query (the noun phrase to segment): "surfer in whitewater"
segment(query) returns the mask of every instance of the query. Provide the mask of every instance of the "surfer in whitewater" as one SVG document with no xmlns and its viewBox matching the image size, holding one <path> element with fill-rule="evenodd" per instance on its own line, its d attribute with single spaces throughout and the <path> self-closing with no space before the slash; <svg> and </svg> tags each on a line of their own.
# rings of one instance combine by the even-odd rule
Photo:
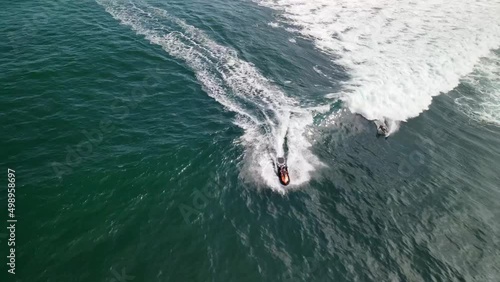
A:
<svg viewBox="0 0 500 282">
<path fill-rule="evenodd" d="M 386 140 L 387 139 L 389 135 L 389 130 L 387 125 L 385 121 L 384 122 L 384 123 L 378 125 L 377 130 L 377 136 L 384 136 Z"/>
<path fill-rule="evenodd" d="M 279 178 L 280 183 L 285 186 L 289 184 L 290 182 L 289 173 L 288 175 L 288 170 L 285 159 L 284 157 L 278 157 L 277 162 L 277 174 Z"/>
<path fill-rule="evenodd" d="M 388 128 L 384 125 L 380 125 L 378 129 L 379 134 L 382 135 L 387 135 L 388 131 Z"/>
</svg>

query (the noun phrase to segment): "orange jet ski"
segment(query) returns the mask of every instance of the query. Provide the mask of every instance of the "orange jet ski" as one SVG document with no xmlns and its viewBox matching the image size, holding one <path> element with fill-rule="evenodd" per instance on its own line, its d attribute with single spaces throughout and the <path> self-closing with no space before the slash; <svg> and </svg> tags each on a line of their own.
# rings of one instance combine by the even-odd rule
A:
<svg viewBox="0 0 500 282">
<path fill-rule="evenodd" d="M 277 162 L 277 174 L 279 178 L 280 183 L 285 186 L 289 184 L 290 182 L 289 174 L 288 171 L 285 159 L 284 157 L 278 157 Z"/>
</svg>

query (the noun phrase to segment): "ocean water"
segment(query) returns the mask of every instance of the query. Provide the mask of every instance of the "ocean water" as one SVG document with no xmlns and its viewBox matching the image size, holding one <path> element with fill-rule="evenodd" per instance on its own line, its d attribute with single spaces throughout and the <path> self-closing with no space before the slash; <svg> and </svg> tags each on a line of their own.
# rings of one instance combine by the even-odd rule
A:
<svg viewBox="0 0 500 282">
<path fill-rule="evenodd" d="M 7 273 L 7 172 L 0 188 L 3 228 L 0 232 L 1 281 L 452 281 L 500 281 L 500 2 L 494 0 L 468 1 L 408 1 L 244 0 L 186 1 L 142 0 L 52 1 L 6 1 L 0 10 L 1 168 L 16 170 L 16 275 Z M 280 186 L 272 164 L 279 155 L 287 158 L 292 184 Z M 377 137 L 376 125 L 385 122 L 390 128 L 390 138 Z"/>
</svg>

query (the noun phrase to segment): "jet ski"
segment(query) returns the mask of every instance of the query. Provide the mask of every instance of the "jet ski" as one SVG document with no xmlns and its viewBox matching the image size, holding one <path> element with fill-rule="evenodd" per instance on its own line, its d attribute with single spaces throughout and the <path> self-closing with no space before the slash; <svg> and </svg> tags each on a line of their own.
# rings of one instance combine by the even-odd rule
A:
<svg viewBox="0 0 500 282">
<path fill-rule="evenodd" d="M 284 157 L 278 157 L 277 160 L 277 174 L 279 178 L 280 183 L 285 186 L 289 184 L 290 182 L 290 180 L 287 167 L 286 162 Z"/>
</svg>

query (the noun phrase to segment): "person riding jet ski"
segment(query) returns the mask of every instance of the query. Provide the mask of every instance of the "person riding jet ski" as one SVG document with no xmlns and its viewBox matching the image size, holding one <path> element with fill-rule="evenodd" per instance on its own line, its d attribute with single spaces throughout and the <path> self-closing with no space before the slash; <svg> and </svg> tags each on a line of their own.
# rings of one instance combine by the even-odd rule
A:
<svg viewBox="0 0 500 282">
<path fill-rule="evenodd" d="M 285 160 L 283 157 L 279 157 L 277 160 L 277 174 L 279 178 L 280 183 L 285 186 L 289 184 L 290 182 L 288 171 Z"/>
</svg>

